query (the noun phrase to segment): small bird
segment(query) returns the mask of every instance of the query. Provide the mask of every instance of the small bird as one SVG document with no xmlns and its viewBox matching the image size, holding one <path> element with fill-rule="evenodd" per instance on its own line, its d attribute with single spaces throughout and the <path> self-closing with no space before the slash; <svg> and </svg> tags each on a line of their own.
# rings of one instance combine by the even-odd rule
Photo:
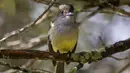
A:
<svg viewBox="0 0 130 73">
<path fill-rule="evenodd" d="M 69 54 L 70 56 L 72 52 L 73 53 L 75 50 L 77 45 L 78 37 L 78 24 L 76 24 L 74 14 L 74 8 L 72 4 L 62 4 L 64 5 L 60 5 L 59 8 L 59 12 L 52 22 L 51 23 L 51 27 L 48 34 L 48 43 L 49 51 L 54 53 L 58 53 L 60 55 L 65 54 Z M 64 62 L 59 61 L 57 62 L 56 63 L 56 72 L 54 73 L 65 73 L 63 72 L 64 70 Z M 54 66 L 55 65 L 55 61 L 53 61 Z"/>
</svg>

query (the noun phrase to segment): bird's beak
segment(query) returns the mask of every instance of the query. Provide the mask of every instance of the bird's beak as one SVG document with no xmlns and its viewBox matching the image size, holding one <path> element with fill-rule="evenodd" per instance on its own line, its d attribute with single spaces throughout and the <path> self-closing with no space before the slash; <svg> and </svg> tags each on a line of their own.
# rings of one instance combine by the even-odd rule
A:
<svg viewBox="0 0 130 73">
<path fill-rule="evenodd" d="M 66 16 L 73 16 L 75 14 L 73 12 L 70 12 L 66 13 Z"/>
</svg>

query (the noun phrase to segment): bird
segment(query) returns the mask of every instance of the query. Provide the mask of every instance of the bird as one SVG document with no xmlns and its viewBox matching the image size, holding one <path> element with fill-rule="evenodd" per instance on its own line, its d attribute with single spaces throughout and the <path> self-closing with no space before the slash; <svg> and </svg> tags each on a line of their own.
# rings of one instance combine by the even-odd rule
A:
<svg viewBox="0 0 130 73">
<path fill-rule="evenodd" d="M 79 29 L 78 28 L 78 23 L 77 25 L 75 21 L 74 10 L 74 6 L 71 4 L 63 4 L 59 6 L 59 11 L 58 13 L 54 18 L 51 23 L 50 29 L 48 33 L 48 44 L 49 50 L 50 52 L 60 54 L 58 55 L 66 54 L 70 56 L 72 55 L 70 54 L 75 52 L 78 40 L 78 33 Z M 55 73 L 64 73 L 64 62 L 62 61 L 57 61 L 59 62 L 53 61 L 53 65 L 56 66 Z"/>
</svg>

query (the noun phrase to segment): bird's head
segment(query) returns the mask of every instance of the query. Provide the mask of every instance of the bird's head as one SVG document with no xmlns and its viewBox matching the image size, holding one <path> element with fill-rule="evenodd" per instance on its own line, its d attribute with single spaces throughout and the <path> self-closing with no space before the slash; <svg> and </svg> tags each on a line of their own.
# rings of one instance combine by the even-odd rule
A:
<svg viewBox="0 0 130 73">
<path fill-rule="evenodd" d="M 59 6 L 59 8 L 61 12 L 64 16 L 73 16 L 74 14 L 74 8 L 72 4 L 63 4 Z"/>
</svg>

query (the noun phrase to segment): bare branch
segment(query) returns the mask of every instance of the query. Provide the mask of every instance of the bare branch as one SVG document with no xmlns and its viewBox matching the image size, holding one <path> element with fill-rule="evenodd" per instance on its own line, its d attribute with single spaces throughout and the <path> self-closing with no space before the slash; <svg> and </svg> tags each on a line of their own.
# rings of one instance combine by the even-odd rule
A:
<svg viewBox="0 0 130 73">
<path fill-rule="evenodd" d="M 90 14 L 85 16 L 82 20 L 83 21 L 77 22 L 79 24 L 85 21 L 86 20 L 87 20 L 98 13 L 99 11 L 103 9 L 103 8 L 98 7 L 95 11 L 91 12 Z"/>
<path fill-rule="evenodd" d="M 4 35 L 6 36 L 1 39 L 0 40 L 0 46 L 1 46 L 3 42 L 7 40 L 9 38 L 22 32 L 26 30 L 31 27 L 35 26 L 37 24 L 42 21 L 42 19 L 44 16 L 49 10 L 52 6 L 54 4 L 58 2 L 53 1 L 45 11 L 32 23 L 27 25 L 20 29 L 13 31 L 12 32 L 7 34 L 8 35 Z M 96 10 L 95 11 L 91 11 L 93 12 L 91 13 L 84 18 L 81 22 L 77 22 L 80 23 L 82 22 L 86 19 L 88 19 L 93 16 L 100 11 L 103 10 L 106 12 L 109 12 L 117 14 L 123 16 L 129 16 L 130 18 L 130 13 L 125 11 L 125 10 L 122 9 L 110 4 L 109 2 L 108 4 L 111 8 L 108 9 L 110 10 L 106 9 L 105 11 L 104 7 L 102 10 L 100 7 Z M 49 2 L 48 1 L 50 2 L 50 0 L 34 0 L 37 1 L 42 1 L 47 2 L 45 1 Z M 99 5 L 99 4 L 98 3 L 98 5 Z M 101 5 L 101 4 L 100 3 L 100 5 Z"/>
<path fill-rule="evenodd" d="M 50 0 L 31 0 L 37 2 L 37 3 L 41 3 L 49 5 L 48 4 L 52 1 Z M 61 3 L 55 1 L 54 4 L 54 6 L 57 6 L 61 4 Z"/>
<path fill-rule="evenodd" d="M 109 3 L 108 4 L 112 10 L 113 12 L 114 13 L 119 15 L 124 16 L 130 17 L 130 12 L 125 11 L 125 10 L 113 5 Z"/>
<path fill-rule="evenodd" d="M 22 28 L 11 32 L 12 33 L 8 33 L 8 35 L 4 35 L 6 36 L 1 39 L 0 40 L 0 47 L 1 45 L 1 44 L 9 38 L 14 36 L 26 30 L 31 27 L 35 26 L 39 21 L 49 10 L 53 5 L 54 3 L 54 1 L 52 2 L 51 3 L 47 9 L 36 19 L 33 23 L 26 25 Z"/>
<path fill-rule="evenodd" d="M 19 70 L 25 72 L 38 73 L 44 72 L 51 73 L 50 71 L 44 70 L 34 70 L 30 69 L 32 70 L 24 68 L 17 66 L 15 66 L 5 62 L 0 62 L 0 65 L 6 66 L 13 69 Z"/>
<path fill-rule="evenodd" d="M 59 60 L 73 62 L 84 63 L 88 62 L 89 63 L 93 62 L 98 61 L 115 53 L 124 51 L 130 48 L 130 39 L 126 39 L 128 40 L 120 41 L 112 45 L 105 47 L 105 49 L 103 50 L 88 52 L 73 53 L 71 57 L 65 56 L 66 55 L 53 54 L 50 52 L 45 51 L 31 50 L 1 50 L 0 53 L 0 58 L 9 59 L 39 59 L 44 60 L 46 59 Z M 6 63 L 0 63 L 2 65 L 10 66 L 11 68 L 24 71 L 25 72 L 29 71 L 31 70 L 25 69 L 20 67 L 12 66 Z M 70 73 L 72 73 L 78 70 L 79 67 L 82 67 L 79 65 L 70 71 L 72 72 Z M 35 71 L 33 70 L 32 70 L 30 71 Z M 36 73 L 36 69 L 35 72 Z"/>
<path fill-rule="evenodd" d="M 128 12 L 123 9 L 117 7 L 117 6 L 121 6 L 122 4 L 120 3 L 124 3 L 123 4 L 125 3 L 122 2 L 122 0 L 85 0 L 87 1 L 84 0 L 84 2 L 86 2 L 85 7 L 82 9 L 80 10 L 87 10 L 85 9 L 96 7 L 100 5 L 104 4 L 108 4 L 108 6 L 110 6 L 108 10 L 108 8 L 103 10 L 103 14 L 104 12 L 107 13 L 113 13 L 118 15 L 130 17 L 130 12 Z M 51 0 L 32 0 L 39 3 L 49 4 Z M 55 1 L 55 5 L 57 6 L 62 3 L 56 2 Z M 130 5 L 128 4 L 126 4 L 127 3 L 128 3 L 130 2 L 129 0 L 129 2 L 127 2 L 126 1 L 125 6 L 126 5 Z M 110 8 L 111 8 L 111 9 L 110 10 Z M 83 0 L 82 0 L 82 1 L 83 1 Z M 107 6 L 107 5 L 106 5 L 106 6 Z"/>
<path fill-rule="evenodd" d="M 109 56 L 112 58 L 119 61 L 121 60 L 125 60 L 129 58 L 128 57 L 122 58 L 115 57 L 113 56 Z"/>
<path fill-rule="evenodd" d="M 24 68 L 27 68 L 33 64 L 36 60 L 31 60 L 33 59 L 29 60 L 25 63 L 25 64 L 20 67 Z M 10 73 L 8 72 L 13 73 L 17 73 L 18 72 L 19 73 L 19 70 L 13 69 L 14 68 L 7 70 L 1 73 Z M 2 63 L 3 63 L 3 62 L 2 61 Z M 3 65 L 4 67 L 4 64 Z M 5 64 L 5 66 L 6 66 L 6 65 Z"/>
<path fill-rule="evenodd" d="M 20 67 L 25 68 L 27 68 L 33 65 L 34 62 L 35 64 L 36 60 L 31 60 L 33 59 L 29 60 L 25 63 L 25 64 Z M 13 72 L 18 73 L 19 73 L 18 69 L 17 71 L 12 72 L 15 73 Z"/>
<path fill-rule="evenodd" d="M 22 49 L 29 50 L 30 49 L 37 48 L 46 44 L 47 44 L 47 41 L 48 37 L 46 36 L 42 37 L 44 36 L 38 38 L 40 39 L 40 40 L 36 42 L 30 43 L 30 42 L 28 43 L 33 45 L 32 46 L 26 46 L 26 48 L 20 48 Z M 33 44 L 33 43 L 34 43 L 35 44 Z"/>
<path fill-rule="evenodd" d="M 122 69 L 117 72 L 118 73 L 123 73 L 123 71 L 124 71 L 130 67 L 130 61 L 129 63 L 122 68 Z"/>
<path fill-rule="evenodd" d="M 126 39 L 128 40 L 120 41 L 112 45 L 105 47 L 105 49 L 103 50 L 94 51 L 90 52 L 85 52 L 75 53 L 71 55 L 73 56 L 69 57 L 65 55 L 60 55 L 56 53 L 57 54 L 53 54 L 50 52 L 45 51 L 31 50 L 1 50 L 0 53 L 0 58 L 9 59 L 40 59 L 45 60 L 45 59 L 60 60 L 64 61 L 77 62 L 84 63 L 88 62 L 90 63 L 96 61 L 98 61 L 106 57 L 108 57 L 113 54 L 115 53 L 124 51 L 130 48 L 130 39 Z"/>
</svg>

